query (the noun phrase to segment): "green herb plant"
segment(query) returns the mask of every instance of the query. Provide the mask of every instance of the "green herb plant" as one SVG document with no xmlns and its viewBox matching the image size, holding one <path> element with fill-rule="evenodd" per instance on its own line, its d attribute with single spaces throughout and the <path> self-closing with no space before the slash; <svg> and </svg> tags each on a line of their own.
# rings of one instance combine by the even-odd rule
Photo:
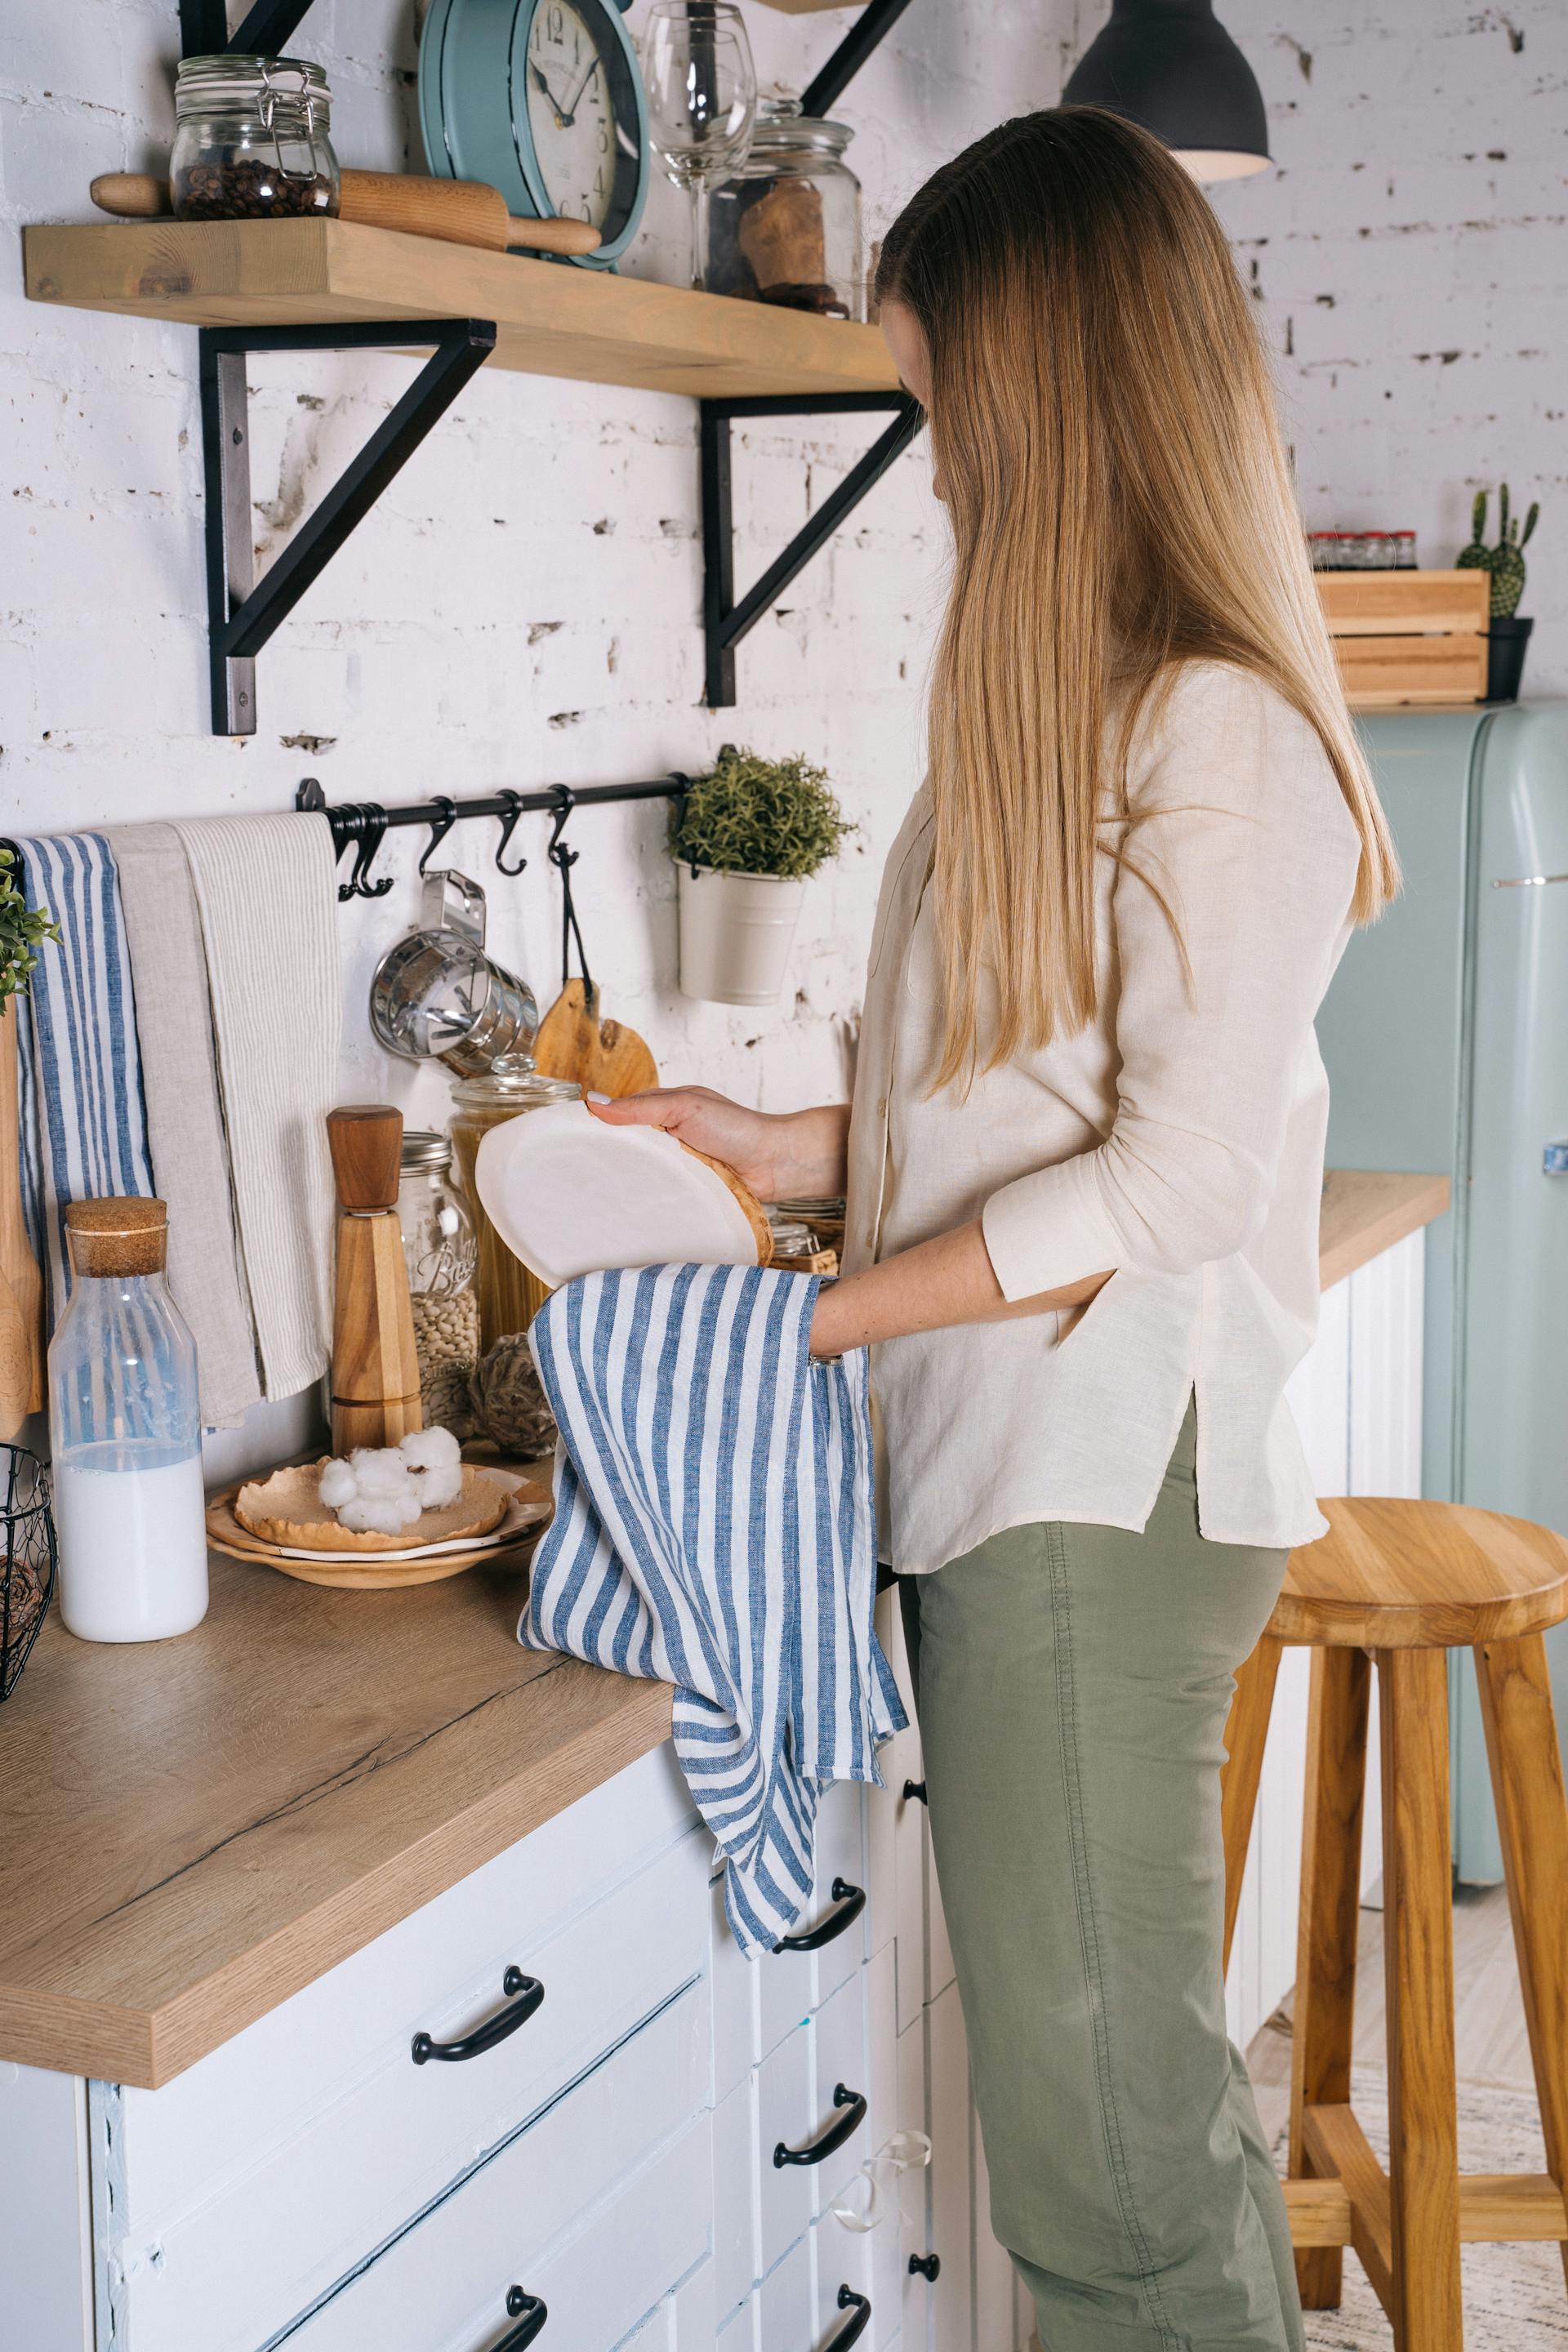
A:
<svg viewBox="0 0 1568 2352">
<path fill-rule="evenodd" d="M 16 877 L 16 855 L 7 848 L 0 847 L 0 1013 L 10 997 L 26 992 L 38 960 L 35 950 L 44 940 L 58 941 L 61 933 L 47 909 L 29 910 Z"/>
<path fill-rule="evenodd" d="M 1491 618 L 1511 618 L 1517 614 L 1526 582 L 1526 565 L 1522 551 L 1536 526 L 1540 510 L 1538 500 L 1530 507 L 1521 534 L 1517 518 L 1510 524 L 1510 489 L 1505 482 L 1500 491 L 1499 538 L 1495 547 L 1483 545 L 1489 495 L 1485 490 L 1477 492 L 1472 508 L 1472 541 L 1456 558 L 1457 568 L 1482 568 L 1490 573 L 1489 608 Z"/>
<path fill-rule="evenodd" d="M 714 870 L 802 879 L 815 874 L 837 853 L 846 835 L 856 828 L 845 818 L 824 770 L 809 764 L 802 755 L 772 761 L 747 749 L 724 745 L 710 772 L 692 780 L 671 825 L 671 850 L 679 861 Z"/>
</svg>

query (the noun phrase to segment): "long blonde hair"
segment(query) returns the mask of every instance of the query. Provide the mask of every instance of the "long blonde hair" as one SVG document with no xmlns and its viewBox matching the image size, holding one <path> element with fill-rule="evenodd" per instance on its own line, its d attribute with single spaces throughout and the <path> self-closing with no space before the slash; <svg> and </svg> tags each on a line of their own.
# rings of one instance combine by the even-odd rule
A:
<svg viewBox="0 0 1568 2352">
<path fill-rule="evenodd" d="M 1397 887 L 1394 849 L 1347 710 L 1305 551 L 1263 351 L 1222 230 L 1201 192 L 1156 139 L 1102 110 L 1067 107 L 1004 123 L 937 173 L 907 205 L 884 243 L 877 290 L 914 313 L 930 350 L 932 448 L 955 541 L 952 581 L 933 671 L 929 726 L 936 903 L 947 1008 L 939 1086 L 1085 1025 L 1097 1013 L 1093 887 L 1109 781 L 1120 804 L 1130 742 L 1189 660 L 1215 660 L 1257 674 L 1316 729 L 1362 839 L 1353 917 L 1370 920 Z M 1104 747 L 1113 673 L 1122 718 L 1108 780 Z M 995 1010 L 979 1036 L 982 975 Z"/>
</svg>

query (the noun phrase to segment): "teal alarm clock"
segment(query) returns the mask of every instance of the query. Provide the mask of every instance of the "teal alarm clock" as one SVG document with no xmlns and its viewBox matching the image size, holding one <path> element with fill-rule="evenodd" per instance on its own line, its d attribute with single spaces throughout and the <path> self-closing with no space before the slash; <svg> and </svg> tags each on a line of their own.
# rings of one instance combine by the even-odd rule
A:
<svg viewBox="0 0 1568 2352">
<path fill-rule="evenodd" d="M 647 110 L 637 55 L 616 0 L 433 0 L 421 37 L 418 79 L 419 114 L 427 166 L 434 175 L 481 181 L 499 188 L 514 215 L 583 219 L 600 231 L 601 244 L 580 266 L 611 266 L 629 244 L 641 220 L 649 176 Z"/>
</svg>

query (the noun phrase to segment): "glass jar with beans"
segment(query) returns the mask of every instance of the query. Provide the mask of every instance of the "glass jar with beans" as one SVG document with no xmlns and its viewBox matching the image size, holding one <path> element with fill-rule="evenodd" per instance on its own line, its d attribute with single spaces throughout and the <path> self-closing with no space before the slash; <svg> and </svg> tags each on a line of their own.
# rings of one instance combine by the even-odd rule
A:
<svg viewBox="0 0 1568 2352">
<path fill-rule="evenodd" d="M 176 127 L 170 168 L 172 208 L 178 218 L 204 221 L 336 215 L 339 209 L 339 166 L 330 139 L 331 93 L 321 68 L 310 62 L 293 58 L 226 54 L 185 58 L 178 68 L 175 92 Z"/>
<path fill-rule="evenodd" d="M 409 1129 L 403 1139 L 398 1212 L 409 1282 L 425 1423 L 467 1436 L 474 1426 L 468 1384 L 479 1358 L 480 1318 L 476 1279 L 478 1238 L 467 1200 L 451 1172 L 452 1149 L 448 1138 L 435 1131 Z"/>
</svg>

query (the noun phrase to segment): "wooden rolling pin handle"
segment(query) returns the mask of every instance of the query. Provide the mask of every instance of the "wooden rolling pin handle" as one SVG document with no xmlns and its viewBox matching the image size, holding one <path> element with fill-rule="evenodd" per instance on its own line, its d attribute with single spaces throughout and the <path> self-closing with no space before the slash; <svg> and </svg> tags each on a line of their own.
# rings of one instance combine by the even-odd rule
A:
<svg viewBox="0 0 1568 2352">
<path fill-rule="evenodd" d="M 344 1210 L 362 1214 L 395 1210 L 398 1195 L 403 1130 L 402 1114 L 395 1107 L 383 1105 L 355 1105 L 335 1108 L 327 1117 L 328 1138 L 339 1198 Z"/>
<path fill-rule="evenodd" d="M 563 216 L 535 220 L 508 215 L 508 244 L 558 255 L 579 257 L 597 251 L 602 242 L 599 234 L 589 224 Z"/>
<path fill-rule="evenodd" d="M 122 217 L 156 217 L 169 214 L 171 206 L 167 183 L 150 173 L 111 173 L 99 175 L 90 182 L 89 194 L 95 206 L 107 213 Z"/>
</svg>

